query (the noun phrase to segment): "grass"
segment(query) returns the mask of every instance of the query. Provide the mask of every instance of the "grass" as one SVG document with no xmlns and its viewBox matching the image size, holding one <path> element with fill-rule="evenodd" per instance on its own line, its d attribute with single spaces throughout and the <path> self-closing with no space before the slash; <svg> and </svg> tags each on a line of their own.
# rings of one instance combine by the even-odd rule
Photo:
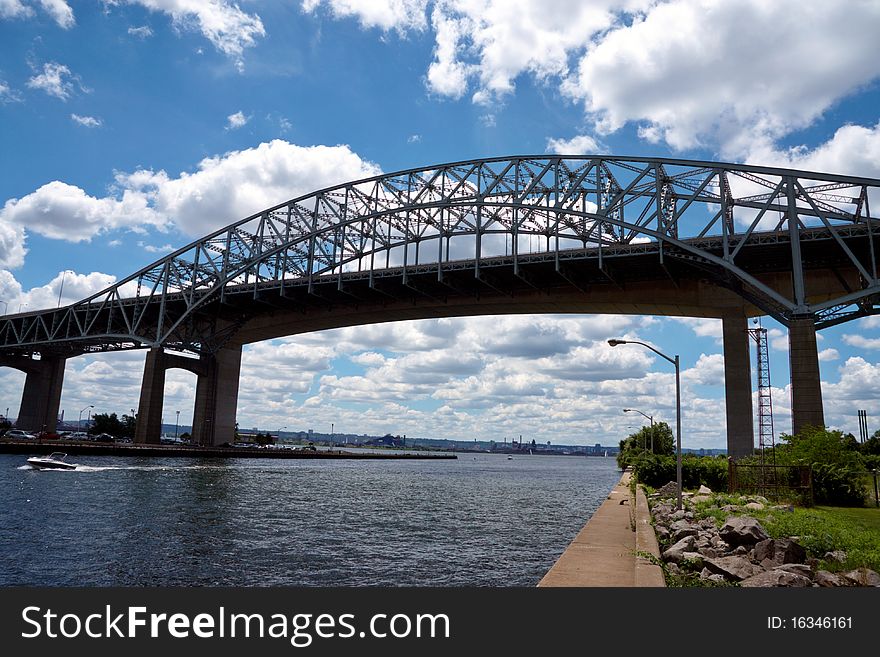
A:
<svg viewBox="0 0 880 657">
<path fill-rule="evenodd" d="M 831 571 L 845 571 L 864 566 L 880 572 L 880 508 L 855 508 L 822 506 L 807 508 L 796 508 L 791 512 L 769 508 L 759 511 L 724 512 L 714 507 L 726 504 L 742 505 L 742 500 L 730 495 L 715 495 L 712 500 L 698 504 L 696 511 L 700 517 L 713 517 L 720 525 L 727 516 L 748 514 L 757 518 L 771 537 L 777 538 L 794 536 L 807 551 L 808 556 L 820 559 L 820 568 Z M 848 554 L 845 563 L 824 560 L 824 554 L 836 550 L 843 550 Z"/>
</svg>

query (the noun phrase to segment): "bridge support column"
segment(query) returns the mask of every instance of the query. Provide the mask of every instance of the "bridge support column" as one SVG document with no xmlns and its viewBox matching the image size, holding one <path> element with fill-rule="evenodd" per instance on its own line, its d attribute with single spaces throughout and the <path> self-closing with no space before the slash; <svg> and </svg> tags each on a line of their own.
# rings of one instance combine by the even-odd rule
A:
<svg viewBox="0 0 880 657">
<path fill-rule="evenodd" d="M 821 384 L 815 323 L 814 316 L 792 318 L 789 327 L 789 349 L 791 384 L 792 433 L 796 434 L 808 426 L 824 426 L 824 414 L 822 400 Z"/>
<path fill-rule="evenodd" d="M 151 444 L 160 444 L 162 416 L 164 398 L 165 376 L 167 367 L 165 351 L 160 347 L 154 347 L 149 350 L 146 357 L 141 390 L 134 443 Z"/>
<path fill-rule="evenodd" d="M 729 314 L 722 317 L 723 347 L 724 354 L 727 443 L 728 456 L 738 458 L 752 454 L 754 449 L 753 412 L 749 341 L 747 318 L 741 314 Z"/>
<path fill-rule="evenodd" d="M 64 357 L 45 356 L 40 360 L 30 360 L 26 369 L 26 379 L 20 408 L 16 424 L 17 428 L 29 431 L 41 431 L 54 432 L 57 427 L 57 419 L 60 405 L 66 361 Z"/>
<path fill-rule="evenodd" d="M 199 373 L 196 391 L 195 409 L 193 425 L 193 440 L 198 444 L 206 446 L 221 445 L 234 440 L 242 347 L 240 345 L 223 348 L 215 354 L 202 356 L 203 373 Z"/>
</svg>

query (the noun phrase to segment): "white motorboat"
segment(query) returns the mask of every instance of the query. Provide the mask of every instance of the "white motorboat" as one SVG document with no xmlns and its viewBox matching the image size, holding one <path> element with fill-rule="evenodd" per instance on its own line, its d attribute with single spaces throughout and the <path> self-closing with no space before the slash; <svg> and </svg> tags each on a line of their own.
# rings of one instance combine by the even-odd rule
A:
<svg viewBox="0 0 880 657">
<path fill-rule="evenodd" d="M 67 454 L 59 452 L 53 452 L 48 456 L 32 457 L 27 460 L 27 463 L 34 468 L 39 469 L 72 470 L 77 468 L 78 464 L 66 462 Z"/>
</svg>

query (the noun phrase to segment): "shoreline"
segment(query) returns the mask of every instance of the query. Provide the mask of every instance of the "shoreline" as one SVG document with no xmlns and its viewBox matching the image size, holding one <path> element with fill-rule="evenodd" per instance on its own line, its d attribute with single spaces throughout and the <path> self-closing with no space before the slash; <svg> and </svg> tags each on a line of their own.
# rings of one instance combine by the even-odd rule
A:
<svg viewBox="0 0 880 657">
<path fill-rule="evenodd" d="M 60 440 L 44 441 L 0 441 L 0 454 L 47 454 L 58 451 L 71 455 L 155 457 L 226 458 L 299 459 L 335 459 L 444 460 L 457 459 L 456 454 L 416 453 L 391 454 L 387 453 L 357 453 L 340 450 L 307 450 L 213 447 L 168 445 L 103 444 L 77 442 Z"/>
</svg>

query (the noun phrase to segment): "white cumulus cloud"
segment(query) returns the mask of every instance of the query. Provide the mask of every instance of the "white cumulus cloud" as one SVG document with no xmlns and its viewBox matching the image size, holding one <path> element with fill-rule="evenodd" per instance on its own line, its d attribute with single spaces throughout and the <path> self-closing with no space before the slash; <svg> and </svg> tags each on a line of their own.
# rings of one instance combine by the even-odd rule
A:
<svg viewBox="0 0 880 657">
<path fill-rule="evenodd" d="M 294 197 L 328 186 L 378 174 L 378 166 L 361 158 L 347 146 L 299 146 L 279 139 L 249 149 L 234 151 L 201 160 L 194 171 L 173 176 L 164 171 L 138 170 L 131 173 L 117 172 L 114 185 L 107 196 L 94 196 L 79 187 L 60 181 L 49 182 L 23 197 L 8 199 L 0 210 L 0 258 L 10 266 L 20 266 L 24 253 L 22 228 L 50 238 L 76 242 L 87 241 L 99 234 L 118 229 L 142 232 L 149 228 L 163 231 L 174 225 L 189 236 L 199 236 Z"/>
<path fill-rule="evenodd" d="M 36 15 L 32 5 L 39 5 L 61 28 L 68 29 L 75 25 L 75 18 L 72 9 L 65 0 L 39 0 L 27 2 L 20 0 L 0 0 L 0 19 L 30 18 Z"/>
<path fill-rule="evenodd" d="M 265 28 L 258 14 L 244 12 L 238 4 L 224 0 L 114 0 L 115 4 L 139 5 L 153 12 L 159 12 L 171 17 L 175 28 L 198 31 L 220 52 L 235 59 L 240 68 L 245 48 L 256 46 L 256 40 L 266 34 Z"/>
<path fill-rule="evenodd" d="M 149 206 L 147 197 L 142 193 L 125 190 L 120 197 L 109 196 L 100 198 L 89 195 L 81 188 L 59 181 L 52 181 L 20 199 L 8 199 L 0 212 L 0 219 L 4 223 L 17 226 L 50 238 L 76 242 L 87 241 L 99 233 L 119 228 L 141 231 L 147 226 L 163 229 L 169 220 Z"/>
<path fill-rule="evenodd" d="M 554 138 L 548 138 L 546 150 L 549 153 L 579 155 L 584 154 L 595 154 L 604 152 L 605 149 L 598 143 L 596 139 L 589 135 L 578 135 L 570 139 Z"/>
<path fill-rule="evenodd" d="M 153 35 L 153 31 L 151 27 L 147 25 L 135 27 L 129 27 L 127 31 L 129 35 L 133 36 L 140 39 L 145 39 Z"/>
<path fill-rule="evenodd" d="M 643 14 L 634 15 L 631 24 L 615 26 L 589 47 L 580 61 L 577 74 L 566 82 L 566 92 L 581 100 L 601 131 L 611 132 L 632 121 L 643 125 L 643 138 L 665 141 L 675 149 L 717 144 L 727 156 L 741 156 L 754 138 L 763 134 L 774 139 L 811 123 L 835 102 L 880 75 L 880 51 L 874 27 L 880 20 L 880 5 L 873 2 L 843 2 L 805 3 L 795 0 L 725 2 L 721 0 L 676 0 L 655 4 Z"/>
<path fill-rule="evenodd" d="M 86 115 L 84 116 L 73 113 L 69 116 L 74 122 L 81 126 L 91 128 L 99 127 L 103 124 L 102 119 Z"/>
<path fill-rule="evenodd" d="M 227 121 L 226 130 L 233 130 L 238 129 L 247 124 L 251 117 L 244 115 L 242 111 L 235 112 L 227 117 Z"/>
<path fill-rule="evenodd" d="M 65 65 L 54 62 L 43 63 L 42 72 L 34 75 L 26 83 L 29 88 L 41 90 L 50 95 L 66 101 L 73 92 L 74 86 L 71 80 L 72 76 L 70 69 Z"/>
<path fill-rule="evenodd" d="M 320 5 L 326 5 L 336 17 L 343 18 L 356 17 L 364 28 L 377 28 L 387 31 L 393 29 L 403 32 L 408 29 L 423 29 L 426 24 L 425 16 L 428 0 L 302 0 L 301 6 L 304 12 L 315 12 Z"/>
</svg>

